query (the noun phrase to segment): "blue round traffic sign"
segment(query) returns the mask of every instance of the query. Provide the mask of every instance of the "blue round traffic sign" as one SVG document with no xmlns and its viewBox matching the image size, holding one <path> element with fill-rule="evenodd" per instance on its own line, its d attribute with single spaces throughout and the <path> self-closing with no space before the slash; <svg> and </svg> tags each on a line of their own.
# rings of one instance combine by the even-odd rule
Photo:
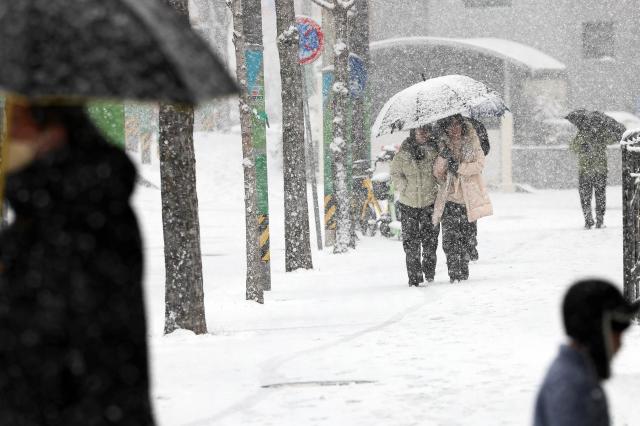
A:
<svg viewBox="0 0 640 426">
<path fill-rule="evenodd" d="M 299 35 L 299 47 L 298 51 L 299 61 L 300 64 L 308 64 L 316 60 L 321 53 L 324 45 L 324 35 L 319 24 L 310 18 L 306 17 L 296 17 L 296 23 Z"/>
</svg>

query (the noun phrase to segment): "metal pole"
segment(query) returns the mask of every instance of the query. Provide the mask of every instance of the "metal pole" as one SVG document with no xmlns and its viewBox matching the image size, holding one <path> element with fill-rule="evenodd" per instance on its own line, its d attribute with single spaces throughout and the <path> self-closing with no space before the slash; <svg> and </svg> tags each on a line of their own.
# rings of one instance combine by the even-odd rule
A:
<svg viewBox="0 0 640 426">
<path fill-rule="evenodd" d="M 334 246 L 336 238 L 336 212 L 337 208 L 334 194 L 333 181 L 333 165 L 331 148 L 330 147 L 333 141 L 333 97 L 332 88 L 334 80 L 333 52 L 335 40 L 333 19 L 332 12 L 322 8 L 322 23 L 325 33 L 325 43 L 324 52 L 322 56 L 322 66 L 323 120 L 323 162 L 324 184 L 324 214 L 325 236 L 325 246 Z"/>
<path fill-rule="evenodd" d="M 323 250 L 321 225 L 319 207 L 316 173 L 316 157 L 314 154 L 314 148 L 309 110 L 309 98 L 307 85 L 308 83 L 304 71 L 304 65 L 302 65 L 301 70 L 303 73 L 303 98 L 305 122 L 305 132 L 307 141 L 306 145 L 307 149 L 307 163 L 308 175 L 312 188 L 313 205 L 314 211 L 316 235 L 318 250 Z"/>
<path fill-rule="evenodd" d="M 501 123 L 501 184 L 503 191 L 514 192 L 514 187 L 512 177 L 512 149 L 514 133 L 514 119 L 512 113 L 506 112 L 502 118 Z M 504 92 L 503 94 L 505 104 L 510 108 L 511 100 L 511 78 L 508 61 L 503 61 L 503 76 L 504 80 L 503 87 Z"/>
<path fill-rule="evenodd" d="M 246 62 L 247 86 L 249 106 L 253 112 L 251 123 L 251 139 L 255 155 L 256 169 L 256 180 L 260 253 L 263 269 L 262 284 L 265 291 L 271 290 L 270 245 L 267 154 L 266 147 L 266 131 L 267 119 L 265 102 L 264 57 L 261 4 L 259 0 L 243 0 L 243 5 L 244 20 L 243 24 L 246 40 L 244 52 Z"/>
</svg>

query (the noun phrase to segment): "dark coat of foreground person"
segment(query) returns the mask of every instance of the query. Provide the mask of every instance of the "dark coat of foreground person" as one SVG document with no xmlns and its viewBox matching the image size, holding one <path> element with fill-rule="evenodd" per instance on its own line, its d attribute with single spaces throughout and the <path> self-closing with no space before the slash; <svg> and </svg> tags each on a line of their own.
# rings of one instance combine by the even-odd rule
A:
<svg viewBox="0 0 640 426">
<path fill-rule="evenodd" d="M 536 400 L 533 426 L 610 426 L 610 419 L 606 395 L 600 382 L 611 376 L 610 362 L 622 345 L 622 334 L 630 325 L 639 308 L 638 303 L 629 304 L 617 288 L 610 282 L 594 279 L 580 281 L 573 285 L 566 294 L 563 304 L 563 317 L 566 332 L 570 340 L 568 344 L 562 346 L 558 355 L 549 368 Z"/>
<path fill-rule="evenodd" d="M 62 146 L 47 153 L 8 177 L 6 195 L 16 216 L 11 225 L 0 234 L 0 424 L 15 426 L 77 426 L 125 425 L 148 426 L 153 424 L 149 393 L 145 318 L 142 287 L 143 260 L 138 225 L 129 202 L 136 178 L 135 168 L 123 152 L 107 144 L 79 108 L 70 114 L 60 114 L 68 135 Z M 34 116 L 47 121 L 48 110 L 41 108 Z"/>
</svg>

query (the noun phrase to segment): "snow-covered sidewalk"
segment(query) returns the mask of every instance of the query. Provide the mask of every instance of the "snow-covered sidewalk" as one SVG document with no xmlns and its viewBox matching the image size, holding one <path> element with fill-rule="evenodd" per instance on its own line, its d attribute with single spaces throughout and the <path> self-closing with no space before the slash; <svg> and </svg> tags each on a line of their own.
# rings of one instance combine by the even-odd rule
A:
<svg viewBox="0 0 640 426">
<path fill-rule="evenodd" d="M 516 425 L 529 424 L 536 388 L 563 338 L 558 305 L 567 286 L 578 277 L 595 274 L 622 283 L 621 188 L 608 189 L 607 229 L 583 231 L 577 191 L 542 191 L 532 194 L 492 193 L 496 215 L 479 223 L 480 260 L 472 264 L 470 281 L 460 284 L 449 284 L 444 255 L 440 249 L 436 282 L 420 289 L 407 287 L 401 242 L 378 237 L 361 239 L 357 252 L 336 256 L 327 251 L 314 254 L 315 270 L 284 274 L 281 216 L 282 212 L 281 181 L 276 172 L 271 173 L 272 205 L 273 291 L 267 294 L 263 306 L 244 301 L 244 240 L 241 169 L 228 166 L 239 157 L 240 147 L 232 137 L 200 137 L 197 145 L 206 302 L 209 336 L 195 336 L 185 331 L 162 337 L 164 279 L 159 190 L 140 188 L 135 200 L 146 237 L 148 305 L 154 389 L 153 396 L 158 421 L 161 426 L 202 425 Z M 633 362 L 640 354 L 640 330 L 636 327 L 626 335 L 625 347 L 614 365 L 615 378 L 607 386 L 615 425 L 640 424 L 632 398 L 640 389 L 640 366 Z M 346 385 L 323 386 L 315 382 L 337 382 Z"/>
</svg>

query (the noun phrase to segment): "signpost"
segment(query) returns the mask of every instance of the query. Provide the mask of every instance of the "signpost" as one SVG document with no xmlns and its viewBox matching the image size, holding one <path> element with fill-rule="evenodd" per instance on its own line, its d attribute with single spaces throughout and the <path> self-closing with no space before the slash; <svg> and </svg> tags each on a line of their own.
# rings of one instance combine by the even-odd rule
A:
<svg viewBox="0 0 640 426">
<path fill-rule="evenodd" d="M 324 35 L 319 24 L 310 18 L 301 16 L 296 18 L 296 22 L 299 34 L 299 62 L 301 66 L 301 71 L 304 71 L 303 67 L 315 61 L 320 55 L 324 46 Z M 317 186 L 316 175 L 316 159 L 309 112 L 309 91 L 307 85 L 307 79 L 303 78 L 303 97 L 305 121 L 305 132 L 307 141 L 306 145 L 308 169 L 308 174 L 312 187 L 313 202 L 316 230 L 317 245 L 319 250 L 323 249 L 321 226 L 319 211 Z M 306 73 L 302 72 L 304 78 Z"/>
<path fill-rule="evenodd" d="M 267 160 L 266 139 L 266 129 L 268 122 L 265 106 L 264 59 L 261 5 L 260 0 L 242 0 L 243 28 L 245 38 L 244 55 L 246 67 L 247 86 L 249 107 L 252 111 L 251 128 L 251 142 L 253 146 L 255 158 L 257 213 L 259 233 L 260 258 L 262 263 L 263 273 L 261 278 L 263 290 L 267 291 L 271 290 L 270 239 Z"/>
</svg>

